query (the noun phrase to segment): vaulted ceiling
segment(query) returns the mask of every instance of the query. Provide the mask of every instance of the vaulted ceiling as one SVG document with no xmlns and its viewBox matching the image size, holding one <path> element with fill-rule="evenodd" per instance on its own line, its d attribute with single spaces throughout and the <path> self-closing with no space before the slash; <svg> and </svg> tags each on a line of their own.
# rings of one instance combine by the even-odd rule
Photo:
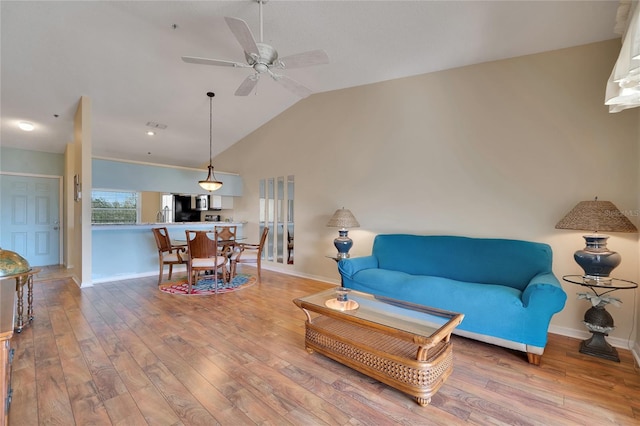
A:
<svg viewBox="0 0 640 426">
<path fill-rule="evenodd" d="M 213 134 L 214 156 L 302 99 L 266 76 L 260 79 L 256 92 L 244 97 L 233 96 L 237 87 L 251 73 L 251 69 L 190 64 L 180 60 L 183 55 L 245 62 L 243 51 L 224 20 L 224 16 L 245 19 L 257 40 L 259 36 L 259 7 L 255 0 L 227 1 L 0 1 L 1 69 L 1 146 L 60 153 L 73 137 L 73 116 L 80 96 L 91 98 L 93 155 L 198 168 L 209 161 L 209 90 L 216 93 L 213 103 Z M 613 31 L 618 1 L 287 1 L 269 0 L 264 6 L 264 41 L 277 49 L 280 56 L 324 48 L 330 59 L 330 64 L 282 71 L 288 76 L 319 93 L 484 62 L 585 44 L 619 37 Z M 16 125 L 21 119 L 36 124 L 34 132 L 22 132 Z M 165 128 L 152 129 L 147 123 L 165 124 Z M 155 136 L 146 136 L 146 130 L 156 130 Z"/>
</svg>

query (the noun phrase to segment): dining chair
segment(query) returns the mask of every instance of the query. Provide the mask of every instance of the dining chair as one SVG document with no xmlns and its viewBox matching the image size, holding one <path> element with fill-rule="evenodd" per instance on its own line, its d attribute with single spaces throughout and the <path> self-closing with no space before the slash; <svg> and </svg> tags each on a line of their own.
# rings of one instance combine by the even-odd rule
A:
<svg viewBox="0 0 640 426">
<path fill-rule="evenodd" d="M 269 231 L 269 227 L 265 227 L 262 232 L 259 243 L 255 244 L 249 243 L 240 243 L 236 244 L 236 249 L 231 256 L 231 262 L 230 266 L 231 270 L 231 277 L 235 276 L 236 270 L 236 265 L 239 263 L 256 263 L 258 278 L 261 279 L 261 263 L 262 253 L 267 237 Z"/>
<path fill-rule="evenodd" d="M 287 233 L 287 254 L 288 252 L 287 263 L 289 264 L 293 264 L 294 237 L 293 236 L 288 230 Z"/>
<path fill-rule="evenodd" d="M 169 281 L 172 277 L 173 265 L 185 264 L 187 260 L 186 247 L 182 246 L 176 246 L 172 244 L 166 227 L 162 227 L 160 228 L 152 228 L 157 246 L 159 259 L 159 272 L 158 285 L 160 285 L 162 281 L 164 273 L 164 266 L 169 265 L 168 276 Z"/>
<path fill-rule="evenodd" d="M 218 247 L 219 253 L 229 259 L 233 253 L 235 249 L 237 240 L 237 225 L 229 225 L 227 226 L 215 226 L 214 229 L 217 234 L 218 242 Z M 231 264 L 230 267 L 228 276 L 229 280 L 232 278 L 231 269 Z"/>
<path fill-rule="evenodd" d="M 225 266 L 228 260 L 227 256 L 222 256 L 218 250 L 218 237 L 216 232 L 205 231 L 185 230 L 188 248 L 187 272 L 188 274 L 188 293 L 191 293 L 193 284 L 197 282 L 200 271 L 213 271 L 213 275 L 216 285 L 215 292 L 217 293 L 217 286 L 218 270 L 221 269 L 223 274 L 223 280 L 226 280 L 226 270 Z"/>
<path fill-rule="evenodd" d="M 214 229 L 217 234 L 217 238 L 219 242 L 219 248 L 224 250 L 230 247 L 232 248 L 236 241 L 237 229 L 237 225 L 231 225 L 229 226 L 215 226 Z"/>
</svg>

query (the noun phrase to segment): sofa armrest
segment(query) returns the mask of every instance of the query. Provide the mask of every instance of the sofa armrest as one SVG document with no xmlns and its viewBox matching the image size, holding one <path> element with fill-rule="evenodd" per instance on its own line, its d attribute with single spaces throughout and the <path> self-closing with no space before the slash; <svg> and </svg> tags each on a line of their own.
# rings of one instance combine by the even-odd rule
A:
<svg viewBox="0 0 640 426">
<path fill-rule="evenodd" d="M 532 279 L 525 289 L 522 295 L 522 302 L 525 307 L 532 305 L 538 305 L 546 311 L 550 311 L 554 313 L 561 311 L 564 307 L 567 297 L 559 281 L 553 273 L 544 273 L 536 276 Z"/>
<path fill-rule="evenodd" d="M 370 255 L 372 256 L 368 256 L 353 258 L 349 258 L 340 260 L 338 264 L 338 269 L 341 275 L 344 277 L 352 278 L 354 274 L 361 270 L 367 269 L 378 268 L 378 260 L 376 256 Z"/>
</svg>

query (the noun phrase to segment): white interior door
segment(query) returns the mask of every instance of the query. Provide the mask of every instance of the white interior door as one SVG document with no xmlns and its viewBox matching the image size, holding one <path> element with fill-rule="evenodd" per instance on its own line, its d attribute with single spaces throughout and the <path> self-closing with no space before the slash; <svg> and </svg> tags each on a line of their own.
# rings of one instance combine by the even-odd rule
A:
<svg viewBox="0 0 640 426">
<path fill-rule="evenodd" d="M 60 180 L 56 178 L 7 175 L 2 174 L 0 178 L 1 183 L 0 200 L 0 247 L 16 252 L 28 260 L 31 266 L 37 266 L 56 265 L 60 263 L 60 218 L 59 214 L 60 198 Z"/>
</svg>

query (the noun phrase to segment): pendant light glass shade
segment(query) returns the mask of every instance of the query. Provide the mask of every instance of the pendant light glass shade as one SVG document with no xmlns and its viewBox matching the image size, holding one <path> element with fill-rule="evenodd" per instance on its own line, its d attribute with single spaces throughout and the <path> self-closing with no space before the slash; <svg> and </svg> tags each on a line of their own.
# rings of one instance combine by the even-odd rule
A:
<svg viewBox="0 0 640 426">
<path fill-rule="evenodd" d="M 208 174 L 206 179 L 198 182 L 200 186 L 205 190 L 209 192 L 215 191 L 219 189 L 223 186 L 223 182 L 217 180 L 214 173 L 214 168 L 212 164 L 212 116 L 213 118 L 212 109 L 212 98 L 216 95 L 212 92 L 208 92 L 207 95 L 210 99 L 210 157 L 209 155 L 210 161 L 208 168 Z"/>
<path fill-rule="evenodd" d="M 214 169 L 211 163 L 208 167 L 208 174 L 206 180 L 202 180 L 198 182 L 201 187 L 205 190 L 211 192 L 219 189 L 223 186 L 223 182 L 215 180 Z"/>
</svg>

